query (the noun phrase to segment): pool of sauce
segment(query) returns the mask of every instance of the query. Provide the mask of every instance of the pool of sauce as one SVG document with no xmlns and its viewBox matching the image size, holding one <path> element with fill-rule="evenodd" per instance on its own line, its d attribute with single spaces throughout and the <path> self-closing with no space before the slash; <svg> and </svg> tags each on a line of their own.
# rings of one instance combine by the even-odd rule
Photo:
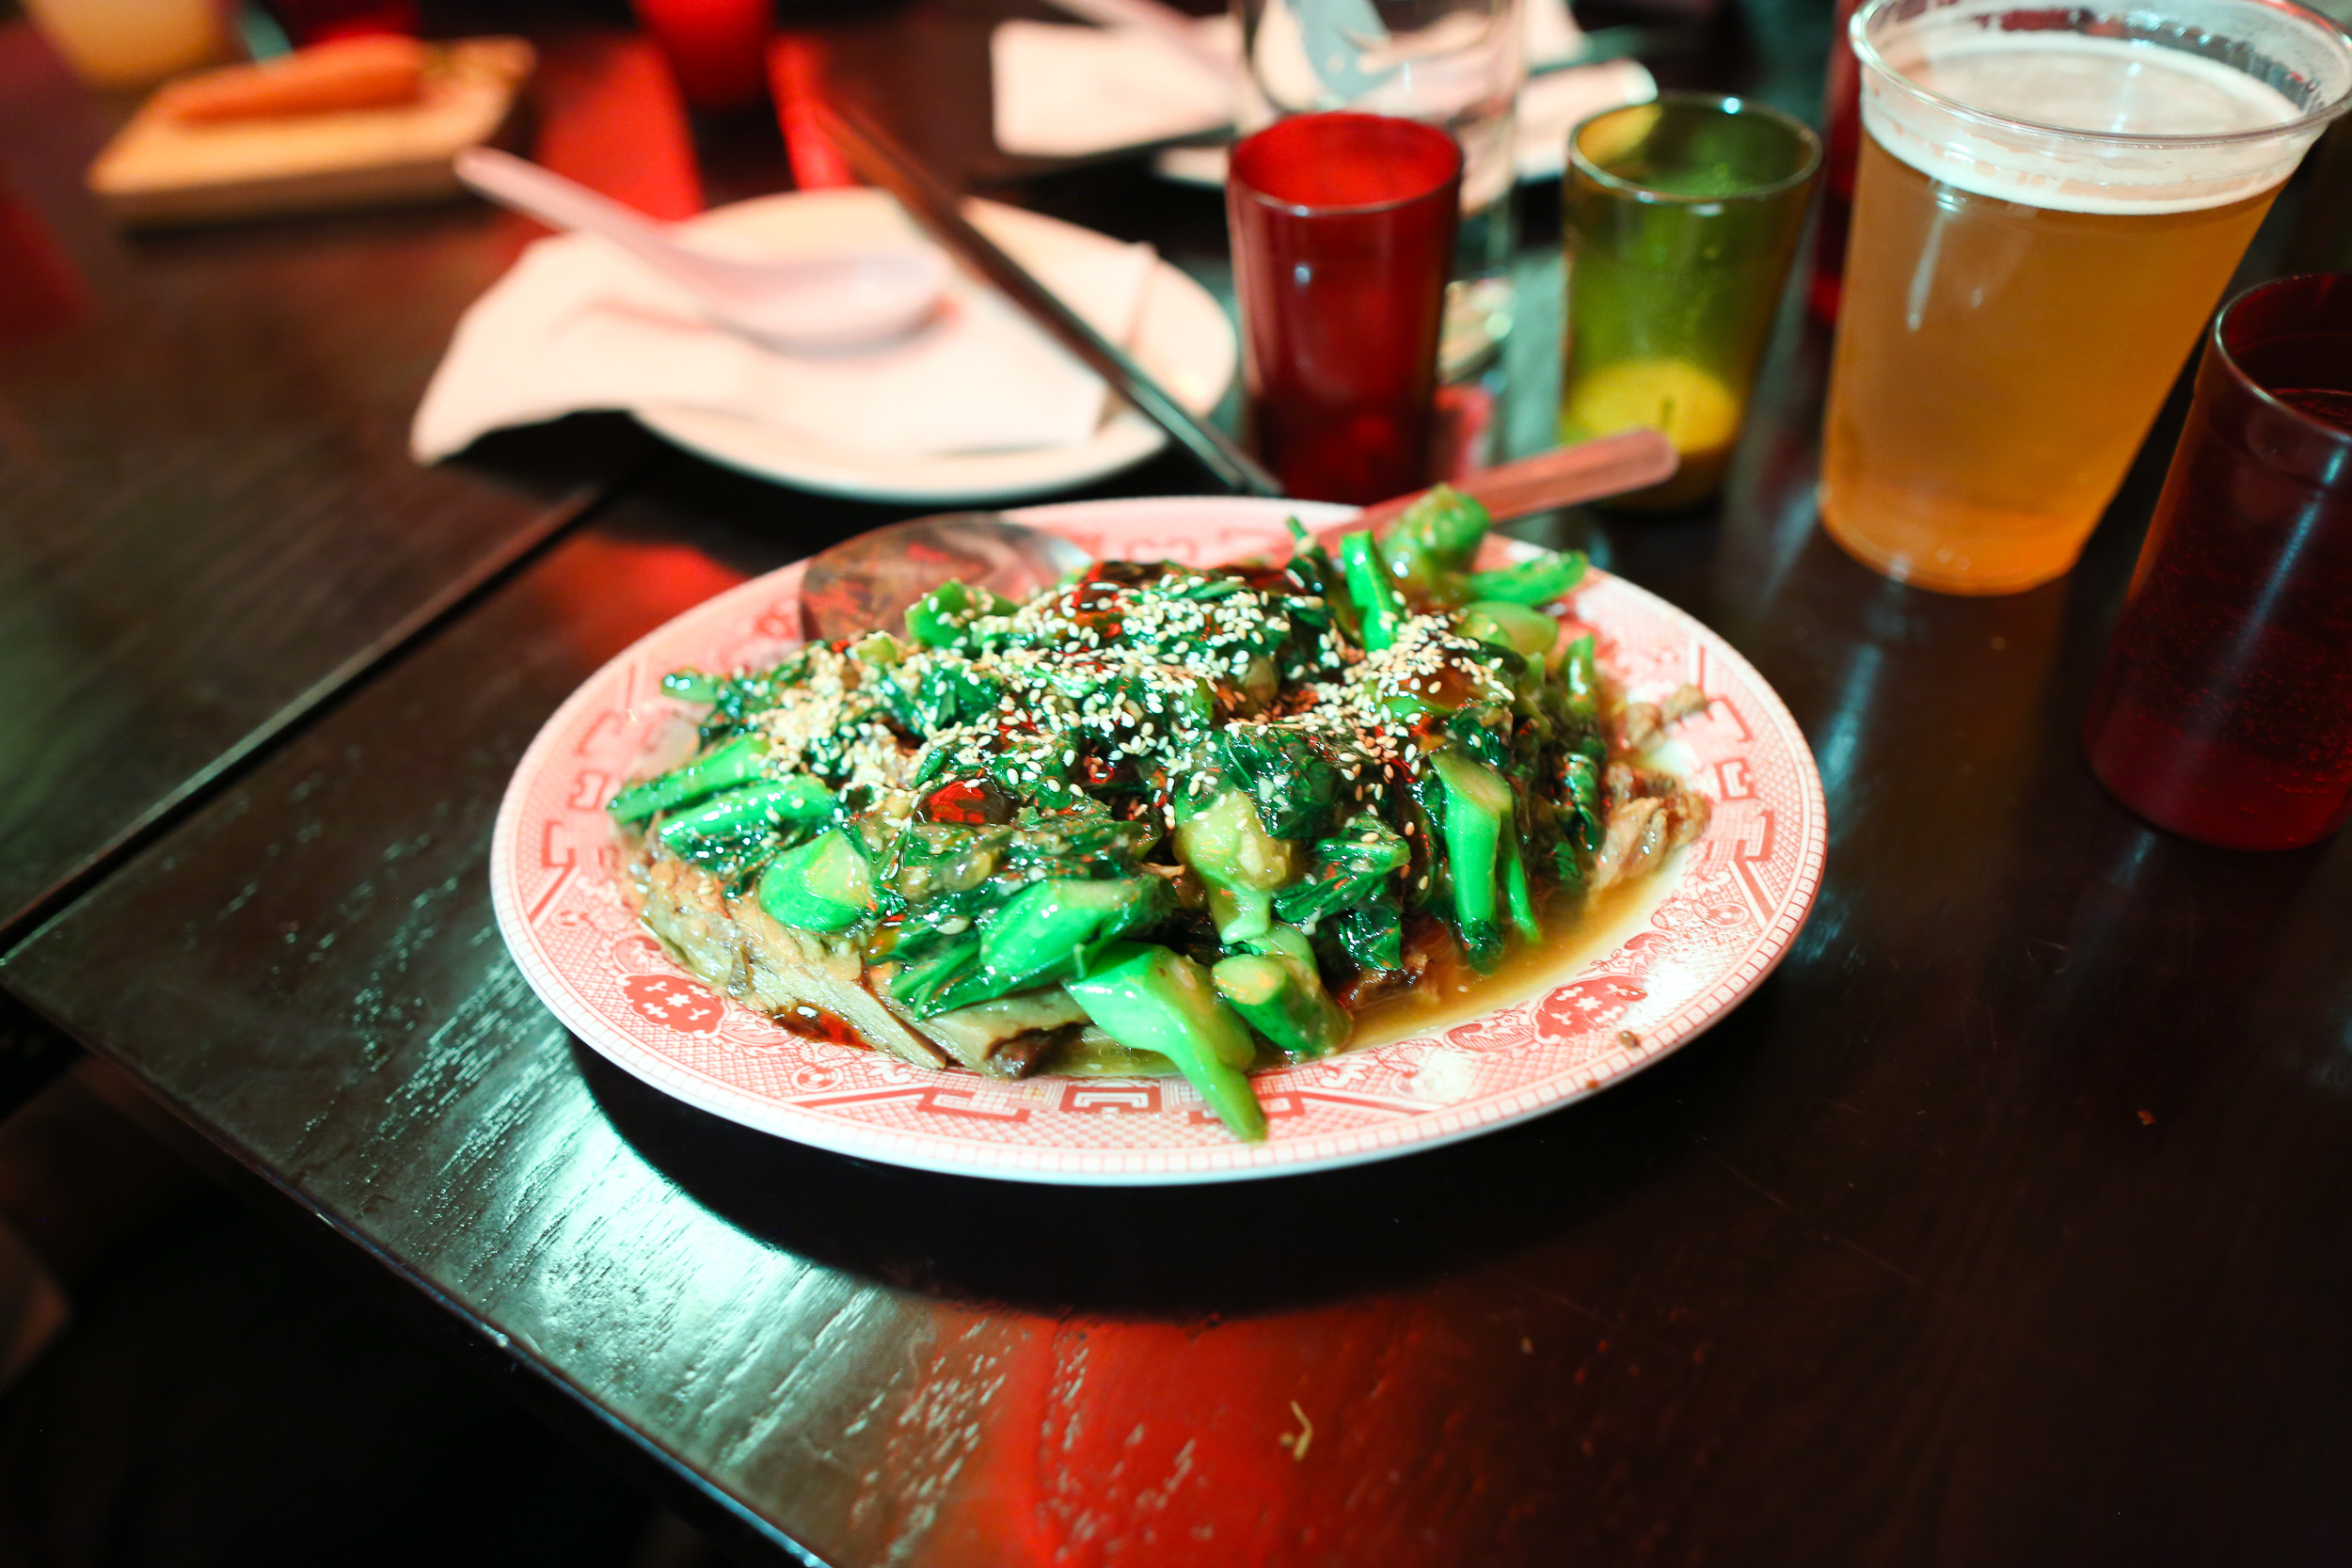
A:
<svg viewBox="0 0 2352 1568">
<path fill-rule="evenodd" d="M 1608 890 L 1571 913 L 1559 899 L 1539 913 L 1545 940 L 1535 944 L 1513 942 L 1494 973 L 1481 976 L 1464 962 L 1434 963 L 1414 990 L 1373 1004 L 1359 1011 L 1347 1050 L 1359 1050 L 1434 1033 L 1543 994 L 1569 979 L 1589 963 L 1607 955 L 1647 922 L 1648 916 L 1678 880 L 1685 850 L 1653 873 Z"/>
<path fill-rule="evenodd" d="M 1534 945 L 1514 942 L 1493 974 L 1481 975 L 1458 960 L 1434 962 L 1414 990 L 1370 1005 L 1355 1012 L 1355 1026 L 1345 1051 L 1359 1051 L 1435 1033 L 1547 993 L 1610 952 L 1647 924 L 1650 914 L 1680 880 L 1686 847 L 1653 873 L 1607 891 L 1572 912 L 1560 898 L 1539 912 L 1546 939 Z M 1089 1047 L 1059 1050 L 1041 1067 L 1040 1075 L 1091 1076 L 1165 1076 L 1177 1070 L 1167 1058 L 1146 1053 Z M 1263 1049 L 1252 1071 L 1286 1065 L 1280 1053 Z"/>
</svg>

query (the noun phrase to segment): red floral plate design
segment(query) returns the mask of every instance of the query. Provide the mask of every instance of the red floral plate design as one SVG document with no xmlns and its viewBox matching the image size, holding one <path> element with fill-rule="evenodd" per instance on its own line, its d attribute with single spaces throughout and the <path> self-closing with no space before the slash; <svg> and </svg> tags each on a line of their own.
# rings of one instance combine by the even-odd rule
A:
<svg viewBox="0 0 2352 1568">
<path fill-rule="evenodd" d="M 519 765 L 498 816 L 490 864 L 498 923 L 518 967 L 548 1006 L 586 1043 L 650 1085 L 721 1117 L 804 1143 L 882 1162 L 961 1174 L 1057 1183 L 1162 1184 L 1260 1178 L 1381 1159 L 1493 1130 L 1586 1097 L 1661 1057 L 1719 1019 L 1768 975 L 1800 930 L 1817 891 L 1826 846 L 1824 800 L 1811 752 L 1783 704 L 1749 664 L 1705 626 L 1645 591 L 1597 571 L 1574 597 L 1575 612 L 1597 633 L 1601 661 L 1638 698 L 1695 682 L 1715 701 L 1677 729 L 1678 762 L 1715 806 L 1708 831 L 1657 877 L 1645 903 L 1613 920 L 1610 945 L 1573 942 L 1556 968 L 1475 1017 L 1254 1079 L 1271 1131 L 1261 1145 L 1234 1141 L 1181 1078 L 1041 1078 L 1010 1084 L 795 1036 L 685 974 L 633 920 L 615 886 L 620 850 L 601 806 L 653 747 L 677 737 L 686 710 L 659 691 L 660 675 L 682 665 L 723 670 L 772 655 L 797 636 L 797 564 L 732 589 L 657 629 L 597 672 L 549 720 Z M 1063 532 L 1098 556 L 1215 562 L 1286 548 L 1285 515 L 1326 528 L 1350 516 L 1347 508 L 1248 499 L 1187 498 L 1089 502 L 1028 509 L 1014 515 Z"/>
</svg>

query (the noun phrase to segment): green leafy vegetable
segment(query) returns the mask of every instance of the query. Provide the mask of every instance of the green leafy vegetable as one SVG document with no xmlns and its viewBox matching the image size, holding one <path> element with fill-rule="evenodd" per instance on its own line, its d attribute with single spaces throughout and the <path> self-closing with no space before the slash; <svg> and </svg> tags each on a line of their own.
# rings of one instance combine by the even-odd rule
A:
<svg viewBox="0 0 2352 1568">
<path fill-rule="evenodd" d="M 1581 551 L 1546 552 L 1539 558 L 1499 569 L 1470 574 L 1464 579 L 1463 593 L 1470 600 L 1493 600 L 1531 606 L 1551 602 L 1565 595 L 1581 582 L 1587 571 L 1587 559 Z"/>
<path fill-rule="evenodd" d="M 1065 988 L 1097 1025 L 1125 1047 L 1164 1056 L 1175 1064 L 1230 1131 L 1247 1141 L 1263 1140 L 1267 1122 L 1246 1076 L 1254 1053 L 1243 1022 L 1220 1002 L 1208 974 L 1199 964 L 1162 946 L 1123 943 L 1102 955 L 1101 966 Z"/>
<path fill-rule="evenodd" d="M 713 794 L 749 782 L 759 775 L 768 744 L 758 736 L 743 736 L 669 772 L 622 790 L 608 803 L 607 810 L 615 821 L 625 823 L 639 821 L 661 812 L 692 803 Z"/>
</svg>

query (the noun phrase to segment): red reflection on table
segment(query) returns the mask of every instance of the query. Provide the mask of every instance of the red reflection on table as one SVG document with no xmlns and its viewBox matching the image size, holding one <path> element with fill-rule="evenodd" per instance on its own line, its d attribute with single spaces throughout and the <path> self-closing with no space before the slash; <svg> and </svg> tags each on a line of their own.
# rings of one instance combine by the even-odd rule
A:
<svg viewBox="0 0 2352 1568">
<path fill-rule="evenodd" d="M 1050 1563 L 1058 1568 L 1200 1568 L 1203 1565 L 1564 1562 L 1559 1492 L 1563 1471 L 1590 1465 L 1597 1424 L 1590 1406 L 1645 1372 L 1645 1355 L 1613 1353 L 1605 1330 L 1566 1336 L 1531 1322 L 1520 1293 L 1474 1270 L 1426 1290 L 1229 1320 L 1179 1323 L 1075 1316 L 1057 1320 L 1003 1309 L 944 1308 L 910 1378 L 922 1391 L 898 1419 L 882 1463 L 891 1478 L 954 1474 L 957 1484 L 922 1495 L 923 1561 Z M 1465 1433 L 1498 1367 L 1518 1372 L 1508 1436 Z M 882 1543 L 886 1525 L 856 1544 Z"/>
<path fill-rule="evenodd" d="M 859 183 L 851 167 L 825 130 L 819 110 L 826 98 L 824 49 L 820 40 L 808 34 L 779 34 L 768 51 L 771 89 L 796 190 L 848 188 Z"/>
<path fill-rule="evenodd" d="M 1252 444 L 1293 497 L 1366 503 L 1413 489 L 1425 481 L 1443 293 L 1458 216 L 1461 152 L 1450 135 L 1412 120 L 1335 112 L 1279 120 L 1234 149 L 1228 192 Z"/>
<path fill-rule="evenodd" d="M 2303 847 L 2337 830 L 2352 812 L 2352 273 L 2290 278 L 2250 290 L 2222 310 L 2199 369 L 2196 394 L 2085 724 L 2090 764 L 2103 783 L 2137 813 L 2162 827 L 2224 847 L 2271 849 Z"/>
<path fill-rule="evenodd" d="M 76 320 L 87 311 L 89 290 L 39 213 L 0 174 L 0 342 L 29 339 Z"/>
<path fill-rule="evenodd" d="M 591 533 L 578 536 L 521 579 L 517 590 L 539 601 L 548 612 L 546 636 L 575 646 L 589 664 L 599 662 L 617 636 L 624 643 L 654 626 L 742 582 L 745 576 L 690 546 L 616 538 Z M 628 583 L 628 594 L 614 593 L 615 583 Z"/>
</svg>

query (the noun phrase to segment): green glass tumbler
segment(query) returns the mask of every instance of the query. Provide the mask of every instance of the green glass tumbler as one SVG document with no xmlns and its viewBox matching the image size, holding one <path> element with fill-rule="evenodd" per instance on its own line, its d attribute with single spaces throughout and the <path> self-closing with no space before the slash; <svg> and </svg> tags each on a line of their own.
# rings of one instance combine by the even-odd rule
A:
<svg viewBox="0 0 2352 1568">
<path fill-rule="evenodd" d="M 1570 135 L 1564 210 L 1568 277 L 1562 436 L 1569 444 L 1643 425 L 1661 430 L 1678 451 L 1682 467 L 1671 480 L 1609 503 L 1634 510 L 1669 510 L 1703 501 L 1720 490 L 1804 223 L 1821 145 L 1808 127 L 1775 109 L 1735 98 L 1677 91 L 1581 120 Z"/>
</svg>

